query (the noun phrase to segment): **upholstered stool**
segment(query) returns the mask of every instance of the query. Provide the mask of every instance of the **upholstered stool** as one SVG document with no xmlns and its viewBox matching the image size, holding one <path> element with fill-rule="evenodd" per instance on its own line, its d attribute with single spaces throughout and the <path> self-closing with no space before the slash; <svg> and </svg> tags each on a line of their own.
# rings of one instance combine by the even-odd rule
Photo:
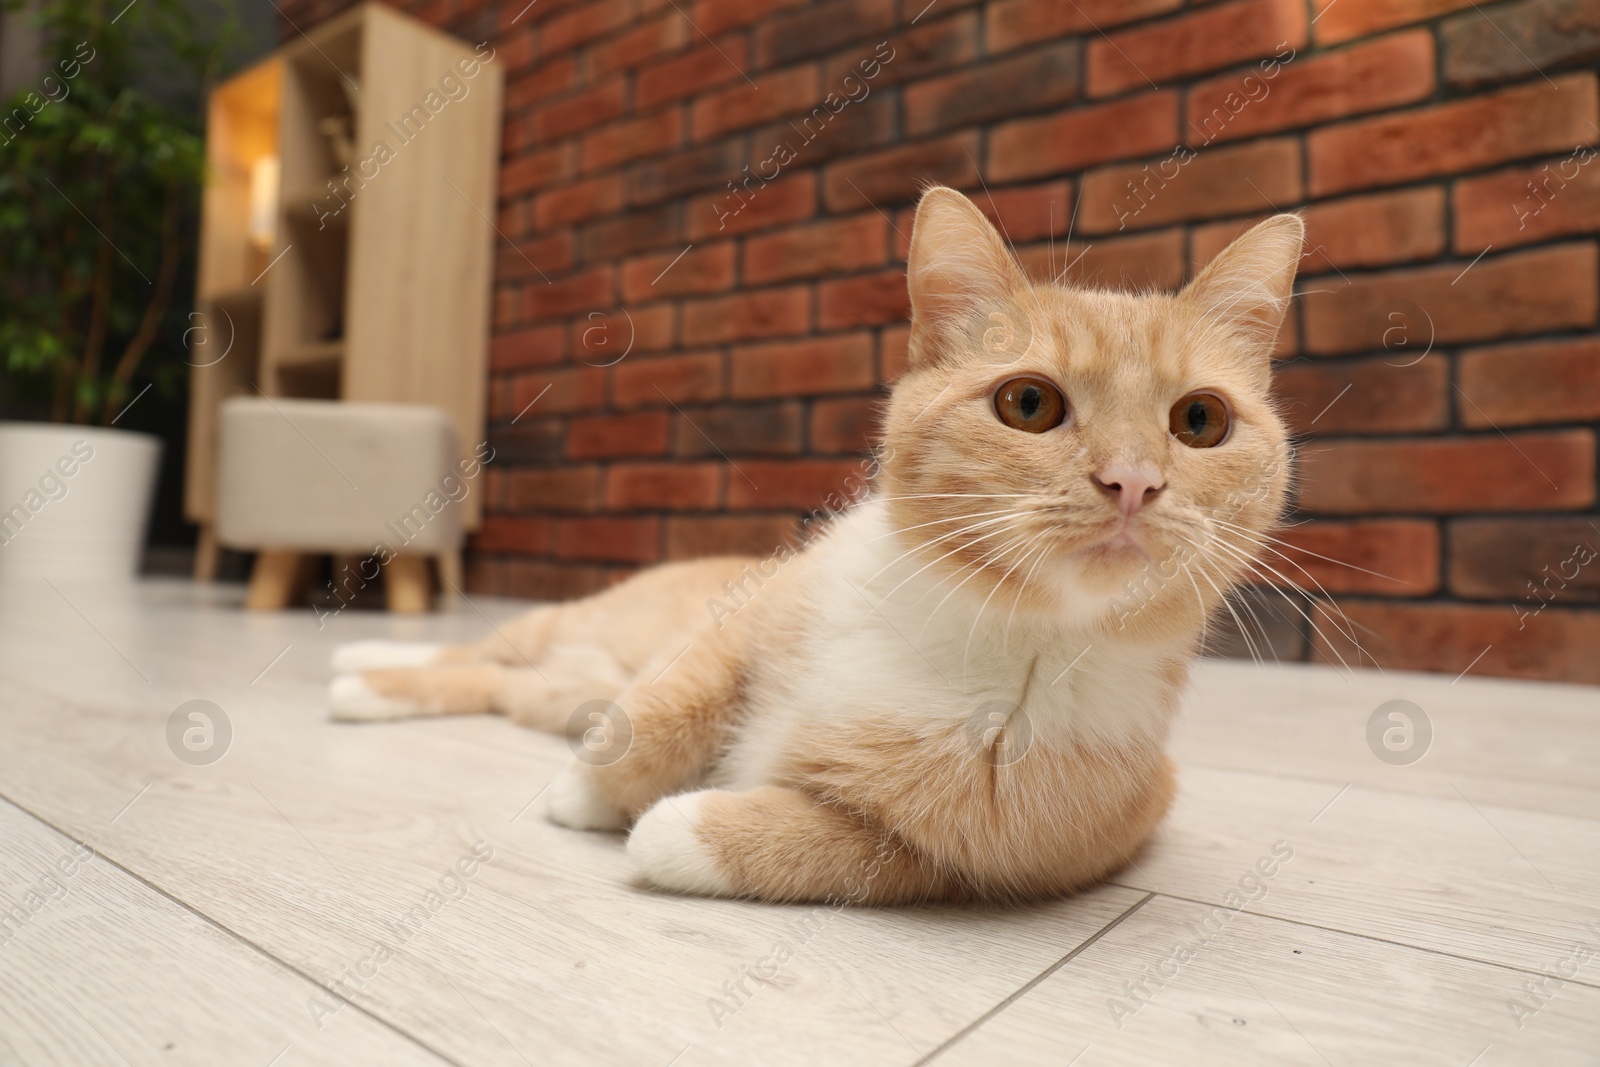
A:
<svg viewBox="0 0 1600 1067">
<path fill-rule="evenodd" d="M 459 590 L 463 533 L 461 500 L 478 486 L 481 473 L 476 461 L 462 460 L 451 421 L 443 410 L 424 405 L 239 397 L 223 403 L 219 423 L 216 536 L 222 546 L 258 551 L 245 606 L 258 610 L 280 610 L 289 602 L 308 555 L 329 554 L 335 557 L 334 593 L 339 607 L 383 571 L 390 611 L 419 612 L 429 609 L 431 585 L 426 560 L 436 559 L 443 586 Z"/>
</svg>

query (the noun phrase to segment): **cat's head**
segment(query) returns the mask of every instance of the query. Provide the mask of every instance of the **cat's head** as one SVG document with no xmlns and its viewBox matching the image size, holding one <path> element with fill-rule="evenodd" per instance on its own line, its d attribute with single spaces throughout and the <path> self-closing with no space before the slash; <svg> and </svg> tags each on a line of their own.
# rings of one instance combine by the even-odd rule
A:
<svg viewBox="0 0 1600 1067">
<path fill-rule="evenodd" d="M 1113 292 L 1030 282 L 993 226 L 965 196 L 936 186 L 920 202 L 909 252 L 908 281 L 913 309 L 908 368 L 893 390 L 885 428 L 883 495 L 904 547 L 939 574 L 984 597 L 996 589 L 1027 611 L 1154 632 L 1192 631 L 1261 552 L 1259 539 L 1281 516 L 1288 478 L 1288 437 L 1269 396 L 1271 351 L 1290 297 L 1304 226 L 1296 215 L 1276 215 L 1238 238 L 1178 294 Z"/>
</svg>

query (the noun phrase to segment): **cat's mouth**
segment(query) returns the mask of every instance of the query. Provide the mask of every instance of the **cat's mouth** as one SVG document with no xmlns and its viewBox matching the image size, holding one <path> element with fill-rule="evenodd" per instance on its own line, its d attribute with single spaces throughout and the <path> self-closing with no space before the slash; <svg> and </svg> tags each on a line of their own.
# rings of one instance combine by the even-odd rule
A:
<svg viewBox="0 0 1600 1067">
<path fill-rule="evenodd" d="M 1112 565 L 1135 563 L 1144 564 L 1152 561 L 1153 557 L 1131 523 L 1123 522 L 1105 535 L 1073 550 L 1073 554 L 1094 562 Z"/>
</svg>

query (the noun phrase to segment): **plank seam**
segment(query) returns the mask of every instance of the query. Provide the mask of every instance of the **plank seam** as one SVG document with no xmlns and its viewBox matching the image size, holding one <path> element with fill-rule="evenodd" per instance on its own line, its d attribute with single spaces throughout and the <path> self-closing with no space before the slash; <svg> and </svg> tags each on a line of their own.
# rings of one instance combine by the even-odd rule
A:
<svg viewBox="0 0 1600 1067">
<path fill-rule="evenodd" d="M 1064 956 L 944 1042 L 924 1057 L 916 1061 L 913 1067 L 921 1067 L 931 1062 L 1061 969 L 1132 915 L 1157 894 L 1146 890 L 1145 896 L 1130 906 L 1114 919 L 1074 948 Z"/>
</svg>

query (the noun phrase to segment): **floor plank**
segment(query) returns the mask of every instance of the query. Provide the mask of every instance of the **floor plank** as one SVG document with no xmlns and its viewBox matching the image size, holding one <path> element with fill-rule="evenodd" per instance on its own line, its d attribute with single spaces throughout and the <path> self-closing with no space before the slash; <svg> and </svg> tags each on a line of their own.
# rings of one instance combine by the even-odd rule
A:
<svg viewBox="0 0 1600 1067">
<path fill-rule="evenodd" d="M 1600 987 L 1548 981 L 1537 1000 L 1525 989 L 1526 974 L 1345 934 L 1310 928 L 1245 913 L 1206 920 L 1210 907 L 1155 896 L 1080 955 L 932 1059 L 941 1067 L 997 1064 L 1105 1067 L 1112 1065 L 1281 1063 L 1313 1066 L 1387 1064 L 1490 1067 L 1593 1065 L 1600 1046 Z M 1595 954 L 1577 973 L 1600 984 L 1600 932 L 1591 932 L 1587 943 Z M 1547 962 L 1553 966 L 1570 956 L 1571 945 Z M 1507 1001 L 1522 1005 L 1515 1016 Z"/>
<path fill-rule="evenodd" d="M 0 919 L 0 1063 L 82 1067 L 152 1063 L 211 1065 L 222 1063 L 299 1065 L 374 1062 L 402 1065 L 436 1065 L 446 1062 L 355 1008 L 319 1024 L 306 1006 L 317 986 L 119 869 L 82 844 L 60 834 L 10 804 L 0 801 L 0 899 L 7 911 Z"/>
<path fill-rule="evenodd" d="M 1197 667 L 1172 748 L 1179 763 L 1324 780 L 1336 786 L 1348 783 L 1445 799 L 1457 798 L 1451 782 L 1472 781 L 1474 801 L 1588 818 L 1600 813 L 1600 693 L 1595 687 L 1554 683 L 1450 677 L 1412 672 L 1345 671 L 1334 667 L 1297 666 L 1289 669 L 1226 661 L 1205 661 Z M 1411 700 L 1429 720 L 1433 740 L 1417 761 L 1400 766 L 1383 762 L 1368 745 L 1367 722 L 1380 705 L 1392 700 Z"/>
</svg>

